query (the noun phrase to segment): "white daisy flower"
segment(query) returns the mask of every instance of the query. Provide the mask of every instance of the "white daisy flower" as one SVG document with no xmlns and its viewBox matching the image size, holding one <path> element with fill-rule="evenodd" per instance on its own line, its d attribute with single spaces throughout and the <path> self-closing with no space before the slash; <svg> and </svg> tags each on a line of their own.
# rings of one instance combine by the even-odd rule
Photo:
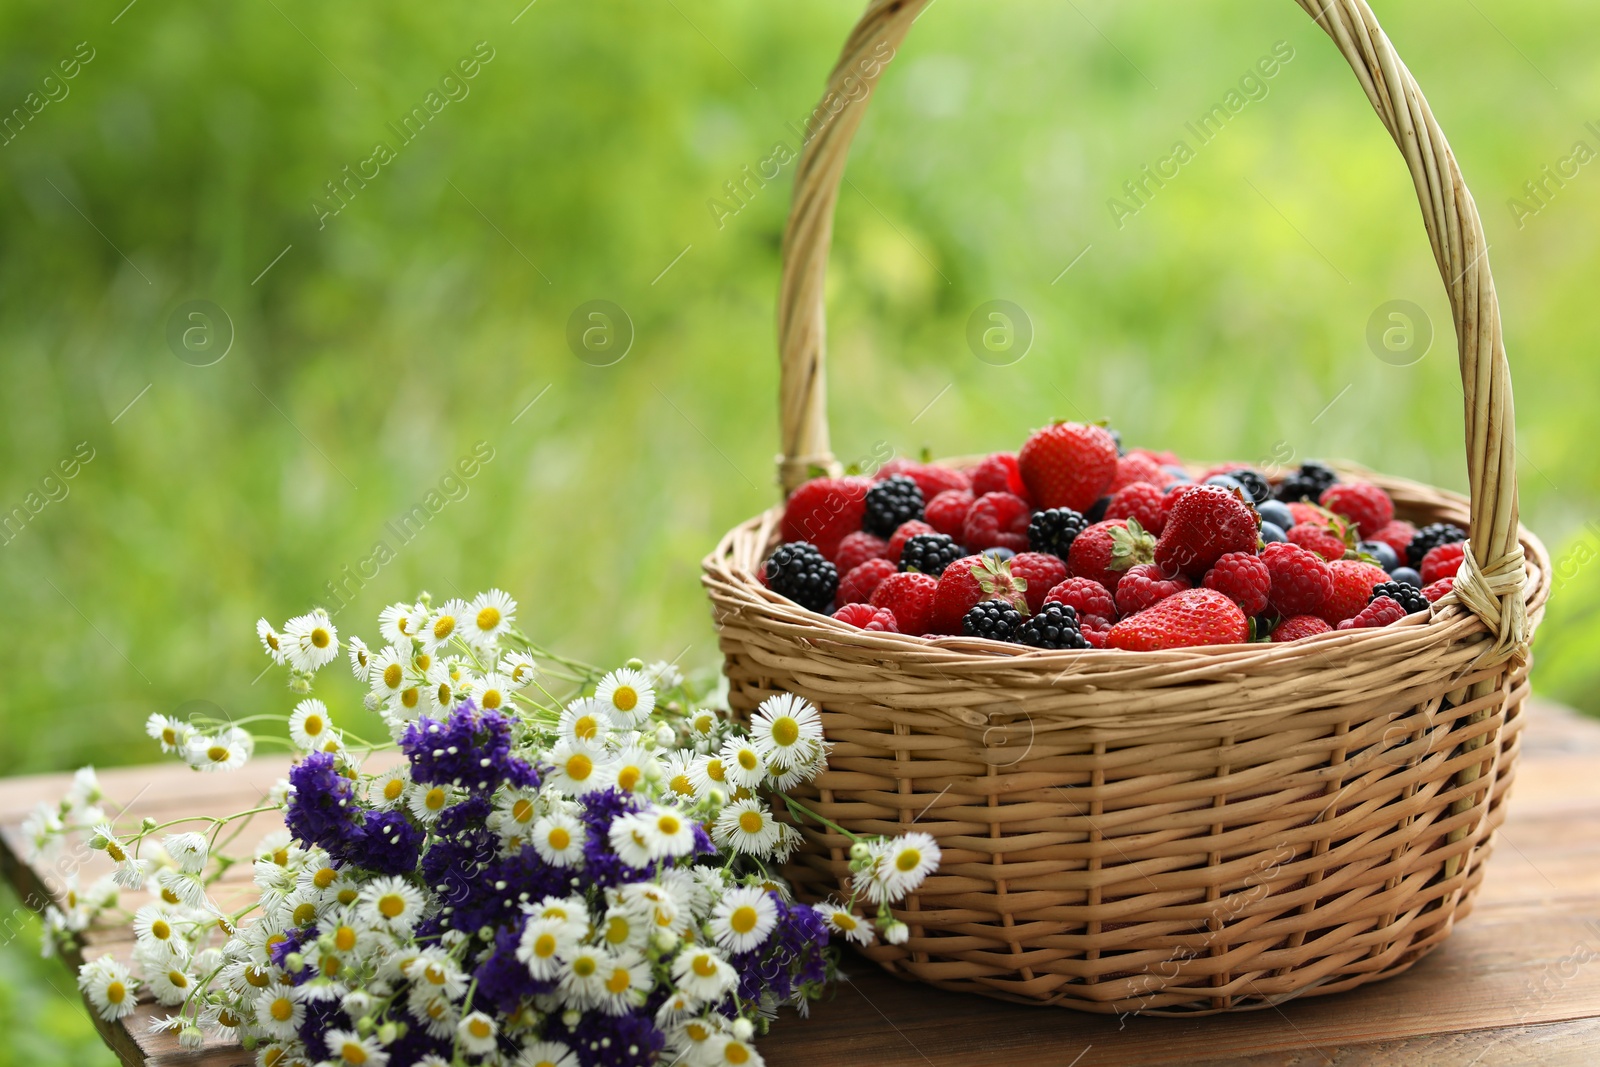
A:
<svg viewBox="0 0 1600 1067">
<path fill-rule="evenodd" d="M 578 818 L 563 812 L 550 812 L 538 819 L 531 830 L 531 842 L 538 853 L 545 862 L 557 867 L 567 867 L 581 864 L 587 835 L 586 827 Z"/>
<path fill-rule="evenodd" d="M 597 749 L 605 740 L 607 729 L 604 709 L 594 698 L 579 698 L 569 703 L 561 714 L 557 728 L 558 734 L 576 745 Z"/>
<path fill-rule="evenodd" d="M 426 685 L 425 678 L 422 682 L 408 681 L 406 685 L 390 697 L 386 704 L 386 716 L 392 723 L 408 723 L 417 719 L 424 709 L 425 700 L 424 691 Z"/>
<path fill-rule="evenodd" d="M 674 662 L 656 661 L 644 667 L 644 674 L 651 685 L 658 690 L 668 690 L 676 688 L 682 684 L 684 676 Z"/>
<path fill-rule="evenodd" d="M 633 743 L 628 743 L 611 757 L 611 762 L 615 785 L 625 792 L 633 792 L 650 779 L 659 777 L 659 767 L 653 754 Z"/>
<path fill-rule="evenodd" d="M 709 1067 L 764 1067 L 764 1060 L 749 1041 L 730 1034 L 724 1034 L 712 1039 L 709 1043 L 708 1057 L 699 1061 Z"/>
<path fill-rule="evenodd" d="M 655 707 L 655 691 L 642 672 L 626 668 L 607 673 L 596 688 L 595 699 L 613 718 L 618 724 L 625 726 L 635 726 L 647 720 Z"/>
<path fill-rule="evenodd" d="M 539 1041 L 525 1046 L 514 1063 L 514 1067 L 579 1067 L 579 1061 L 576 1053 L 564 1044 L 554 1041 Z"/>
<path fill-rule="evenodd" d="M 545 981 L 555 978 L 562 971 L 562 957 L 579 945 L 578 933 L 573 924 L 558 918 L 535 918 L 526 924 L 516 952 L 517 959 L 527 965 L 534 980 Z"/>
<path fill-rule="evenodd" d="M 426 691 L 430 708 L 435 711 L 448 713 L 458 705 L 465 694 L 459 686 L 456 675 L 449 663 L 442 661 L 433 663 L 426 673 Z"/>
<path fill-rule="evenodd" d="M 822 744 L 823 734 L 820 715 L 811 704 L 789 693 L 779 693 L 763 701 L 751 719 L 750 733 L 757 751 L 769 767 L 779 770 L 814 762 Z"/>
<path fill-rule="evenodd" d="M 724 743 L 719 753 L 728 781 L 734 786 L 753 790 L 759 787 L 767 772 L 765 761 L 752 741 L 748 738 L 730 737 Z"/>
<path fill-rule="evenodd" d="M 453 598 L 431 613 L 419 636 L 423 643 L 424 652 L 433 653 L 447 645 L 452 638 L 458 636 L 465 638 L 467 634 L 465 627 L 470 621 L 470 609 L 465 601 Z"/>
<path fill-rule="evenodd" d="M 694 946 L 682 952 L 673 960 L 672 971 L 676 988 L 702 1001 L 709 1002 L 718 1001 L 738 985 L 738 974 L 715 949 L 708 946 Z"/>
<path fill-rule="evenodd" d="M 319 699 L 309 698 L 296 705 L 288 720 L 288 727 L 291 739 L 304 751 L 313 752 L 320 749 L 333 727 L 325 703 Z"/>
<path fill-rule="evenodd" d="M 874 864 L 876 879 L 890 901 L 897 900 L 914 891 L 939 864 L 941 857 L 940 847 L 928 833 L 913 831 L 890 841 L 878 855 Z"/>
<path fill-rule="evenodd" d="M 504 655 L 498 665 L 498 672 L 507 677 L 513 687 L 524 688 L 535 683 L 539 673 L 536 661 L 528 654 L 520 652 L 512 652 Z"/>
<path fill-rule="evenodd" d="M 363 887 L 358 898 L 358 918 L 370 926 L 400 933 L 408 933 L 422 917 L 424 904 L 423 895 L 400 877 L 385 877 L 373 880 Z"/>
<path fill-rule="evenodd" d="M 379 810 L 392 810 L 407 801 L 407 791 L 410 784 L 410 764 L 403 762 L 381 773 L 370 782 L 367 793 L 368 803 Z"/>
<path fill-rule="evenodd" d="M 287 662 L 287 643 L 283 635 L 276 632 L 266 618 L 260 618 L 256 625 L 257 634 L 266 652 L 275 664 L 282 665 Z"/>
<path fill-rule="evenodd" d="M 255 738 L 246 731 L 237 727 L 228 727 L 213 736 L 197 734 L 190 737 L 185 754 L 185 760 L 193 768 L 210 772 L 231 771 L 243 766 L 253 752 Z"/>
<path fill-rule="evenodd" d="M 379 616 L 380 634 L 387 643 L 409 649 L 413 641 L 420 638 L 421 631 L 426 622 L 427 611 L 419 605 L 396 603 L 384 608 Z"/>
<path fill-rule="evenodd" d="M 447 1040 L 453 1039 L 460 1012 L 451 999 L 425 986 L 413 986 L 408 996 L 408 1008 L 413 1016 L 422 1023 L 427 1033 L 436 1039 Z"/>
<path fill-rule="evenodd" d="M 771 814 L 761 802 L 753 798 L 733 802 L 720 812 L 711 832 L 715 840 L 737 852 L 758 855 L 767 855 L 779 841 L 781 832 Z"/>
<path fill-rule="evenodd" d="M 61 852 L 61 846 L 66 827 L 61 817 L 58 806 L 42 802 L 37 803 L 20 826 L 30 851 L 30 858 L 54 859 Z"/>
<path fill-rule="evenodd" d="M 663 761 L 661 778 L 670 799 L 692 804 L 697 798 L 692 776 L 696 755 L 691 750 L 677 749 L 667 753 Z"/>
<path fill-rule="evenodd" d="M 206 905 L 205 884 L 200 874 L 172 868 L 163 868 L 155 873 L 154 881 L 161 892 L 163 899 L 172 900 L 188 908 L 202 908 Z"/>
<path fill-rule="evenodd" d="M 495 1051 L 498 1047 L 497 1038 L 499 1029 L 493 1018 L 481 1011 L 474 1011 L 462 1019 L 458 1025 L 457 1032 L 458 1043 L 467 1053 L 480 1055 Z"/>
<path fill-rule="evenodd" d="M 123 889 L 136 890 L 143 887 L 147 878 L 148 861 L 129 857 L 118 865 L 112 876 L 114 883 Z"/>
<path fill-rule="evenodd" d="M 203 871 L 208 859 L 208 844 L 205 835 L 195 832 L 186 832 L 167 836 L 162 843 L 162 848 L 180 867 L 183 872 L 197 875 Z"/>
<path fill-rule="evenodd" d="M 813 780 L 823 767 L 822 753 L 819 749 L 815 761 L 798 763 L 786 769 L 769 768 L 767 786 L 779 792 L 785 792 L 797 784 Z"/>
<path fill-rule="evenodd" d="M 403 966 L 402 973 L 414 983 L 453 1000 L 464 995 L 470 981 L 447 951 L 434 947 L 424 950 Z"/>
<path fill-rule="evenodd" d="M 767 892 L 758 887 L 737 887 L 724 894 L 714 910 L 710 922 L 712 937 L 724 950 L 736 954 L 751 951 L 765 943 L 776 922 L 776 907 Z"/>
<path fill-rule="evenodd" d="M 610 975 L 611 955 L 600 948 L 580 944 L 572 949 L 564 963 L 560 987 L 565 1001 L 572 1009 L 585 1010 L 597 1006 L 606 996 L 605 984 Z"/>
<path fill-rule="evenodd" d="M 184 1002 L 195 989 L 197 979 L 183 968 L 174 963 L 165 968 L 151 968 L 146 970 L 146 982 L 158 1002 L 167 1006 L 175 1006 Z"/>
<path fill-rule="evenodd" d="M 630 817 L 638 821 L 648 847 L 654 858 L 686 856 L 693 851 L 695 844 L 694 823 L 690 818 L 670 807 L 653 806 Z"/>
<path fill-rule="evenodd" d="M 510 704 L 512 691 L 516 688 L 503 676 L 496 673 L 491 673 L 473 681 L 470 686 L 470 694 L 479 707 L 487 711 L 498 711 Z"/>
<path fill-rule="evenodd" d="M 77 979 L 78 985 L 98 1014 L 105 1021 L 114 1022 L 130 1014 L 136 1007 L 136 991 L 138 983 L 132 978 L 127 968 L 108 955 L 82 965 Z"/>
<path fill-rule="evenodd" d="M 653 986 L 650 963 L 639 953 L 630 949 L 612 957 L 604 970 L 603 994 L 597 1006 L 607 1014 L 622 1015 L 642 1005 Z"/>
<path fill-rule="evenodd" d="M 466 611 L 467 621 L 464 626 L 464 636 L 473 644 L 480 647 L 492 645 L 509 630 L 514 621 L 517 603 L 506 593 L 497 588 L 478 594 Z"/>
<path fill-rule="evenodd" d="M 387 700 L 395 696 L 408 686 L 408 670 L 410 655 L 394 645 L 389 645 L 371 658 L 368 680 L 372 692 Z"/>
<path fill-rule="evenodd" d="M 495 798 L 494 809 L 486 820 L 487 827 L 505 841 L 517 841 L 526 843 L 540 815 L 539 794 L 536 790 L 523 788 L 507 788 L 499 791 Z"/>
<path fill-rule="evenodd" d="M 331 1062 L 342 1067 L 386 1067 L 389 1061 L 389 1055 L 379 1044 L 375 1036 L 364 1038 L 354 1031 L 335 1029 L 324 1034 L 324 1041 L 330 1053 Z"/>
<path fill-rule="evenodd" d="M 195 731 L 187 722 L 168 716 L 152 713 L 146 721 L 146 733 L 161 744 L 162 751 L 169 754 L 182 752 L 186 749 L 188 740 Z"/>
<path fill-rule="evenodd" d="M 284 1039 L 294 1039 L 305 1015 L 305 1004 L 293 994 L 294 986 L 276 985 L 257 997 L 255 1007 L 256 1025 L 266 1036 Z"/>
<path fill-rule="evenodd" d="M 570 796 L 581 796 L 614 785 L 614 777 L 607 762 L 585 746 L 580 746 L 564 739 L 555 745 L 550 754 L 553 769 L 546 780 L 550 786 Z"/>
<path fill-rule="evenodd" d="M 555 919 L 565 924 L 570 928 L 574 940 L 579 940 L 587 934 L 590 924 L 590 918 L 586 902 L 580 897 L 562 898 L 548 895 L 536 904 L 525 904 L 522 909 L 527 914 L 534 919 Z"/>
<path fill-rule="evenodd" d="M 351 636 L 346 640 L 347 653 L 352 673 L 357 682 L 364 682 L 368 680 L 373 655 L 362 638 L 358 636 Z"/>
<path fill-rule="evenodd" d="M 446 809 L 453 806 L 461 800 L 461 792 L 450 786 L 415 783 L 411 786 L 407 804 L 412 815 L 425 825 L 432 825 Z"/>
<path fill-rule="evenodd" d="M 705 1061 L 713 1043 L 726 1032 L 725 1022 L 719 1016 L 710 1015 L 683 1023 L 672 1035 L 672 1044 L 680 1050 L 678 1058 L 683 1062 L 699 1064 Z"/>
<path fill-rule="evenodd" d="M 105 798 L 93 766 L 86 766 L 78 769 L 74 774 L 72 783 L 69 787 L 65 800 L 70 809 L 78 814 L 82 822 L 99 822 L 103 815 L 98 814 L 91 816 L 83 813 L 93 810 Z"/>
<path fill-rule="evenodd" d="M 845 904 L 830 899 L 813 906 L 830 930 L 859 945 L 870 945 L 874 938 L 873 928 L 869 922 L 851 911 Z"/>
<path fill-rule="evenodd" d="M 725 794 L 730 791 L 727 772 L 723 761 L 719 755 L 700 755 L 695 757 L 689 775 L 691 785 L 697 797 L 704 800 L 712 790 L 720 790 Z"/>
<path fill-rule="evenodd" d="M 287 653 L 290 663 L 295 669 L 309 673 L 317 671 L 335 658 L 339 649 L 337 631 L 325 611 L 317 610 L 285 622 L 284 634 L 287 644 Z"/>
</svg>

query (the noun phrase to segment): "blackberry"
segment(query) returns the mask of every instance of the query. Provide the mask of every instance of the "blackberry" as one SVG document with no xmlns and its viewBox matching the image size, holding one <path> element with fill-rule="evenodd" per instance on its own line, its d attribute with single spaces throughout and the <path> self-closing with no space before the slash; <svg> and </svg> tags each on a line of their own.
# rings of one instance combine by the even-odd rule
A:
<svg viewBox="0 0 1600 1067">
<path fill-rule="evenodd" d="M 1373 588 L 1369 602 L 1381 596 L 1388 596 L 1400 604 L 1408 615 L 1420 611 L 1427 610 L 1431 604 L 1418 587 L 1399 581 L 1390 581 L 1378 585 Z"/>
<path fill-rule="evenodd" d="M 940 576 L 949 564 L 967 555 L 965 549 L 952 538 L 943 534 L 920 534 L 908 538 L 901 552 L 899 567 L 901 571 L 916 571 L 936 577 Z"/>
<path fill-rule="evenodd" d="M 810 610 L 825 614 L 830 612 L 838 587 L 838 574 L 834 564 L 826 560 L 818 548 L 807 542 L 790 542 L 777 548 L 766 562 L 767 585 L 771 590 Z"/>
<path fill-rule="evenodd" d="M 984 638 L 1006 642 L 1014 642 L 1023 622 L 1022 614 L 1010 603 L 1004 600 L 995 599 L 980 602 L 966 613 L 962 621 L 962 631 L 965 636 Z"/>
<path fill-rule="evenodd" d="M 1083 514 L 1088 523 L 1092 525 L 1103 520 L 1111 502 L 1111 497 L 1107 495 L 1100 498 Z"/>
<path fill-rule="evenodd" d="M 863 529 L 882 537 L 890 537 L 901 524 L 923 518 L 925 502 L 921 490 L 915 481 L 905 475 L 895 475 L 874 484 L 866 493 Z"/>
<path fill-rule="evenodd" d="M 1227 472 L 1229 476 L 1241 485 L 1254 504 L 1261 504 L 1272 497 L 1273 490 L 1265 477 L 1258 471 L 1248 468 L 1242 468 Z"/>
<path fill-rule="evenodd" d="M 1301 465 L 1297 473 L 1286 478 L 1279 484 L 1276 493 L 1277 499 L 1286 503 L 1308 500 L 1316 504 L 1324 490 L 1337 482 L 1338 477 L 1329 467 L 1315 461 L 1307 461 Z"/>
<path fill-rule="evenodd" d="M 1454 524 L 1448 523 L 1433 523 L 1420 528 L 1407 547 L 1407 557 L 1409 565 L 1414 568 L 1420 568 L 1421 561 L 1428 551 L 1440 545 L 1463 541 L 1467 539 L 1467 531 Z"/>
<path fill-rule="evenodd" d="M 1049 601 L 1043 605 L 1040 611 L 1024 621 L 1017 633 L 1017 639 L 1021 644 L 1044 649 L 1082 649 L 1090 646 L 1081 632 L 1075 609 L 1069 605 Z"/>
<path fill-rule="evenodd" d="M 1029 547 L 1031 551 L 1051 554 L 1065 560 L 1074 539 L 1090 525 L 1089 519 L 1072 508 L 1061 507 L 1037 512 L 1033 515 L 1028 528 Z"/>
</svg>

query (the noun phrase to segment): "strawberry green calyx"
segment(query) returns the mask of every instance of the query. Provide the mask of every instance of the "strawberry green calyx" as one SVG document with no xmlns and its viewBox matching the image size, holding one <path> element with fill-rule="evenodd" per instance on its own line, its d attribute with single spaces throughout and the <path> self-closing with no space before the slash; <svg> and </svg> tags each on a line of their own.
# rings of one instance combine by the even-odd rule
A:
<svg viewBox="0 0 1600 1067">
<path fill-rule="evenodd" d="M 1029 615 L 1029 607 L 1024 593 L 1028 586 L 1027 578 L 1012 574 L 1008 561 L 984 554 L 979 563 L 972 566 L 970 572 L 988 598 L 1004 600 L 1011 604 L 1024 616 Z"/>
<path fill-rule="evenodd" d="M 1107 567 L 1114 571 L 1126 571 L 1136 565 L 1154 562 L 1153 552 L 1156 540 L 1136 519 L 1128 518 L 1125 527 L 1113 527 L 1110 531 L 1113 544 L 1111 557 Z"/>
</svg>

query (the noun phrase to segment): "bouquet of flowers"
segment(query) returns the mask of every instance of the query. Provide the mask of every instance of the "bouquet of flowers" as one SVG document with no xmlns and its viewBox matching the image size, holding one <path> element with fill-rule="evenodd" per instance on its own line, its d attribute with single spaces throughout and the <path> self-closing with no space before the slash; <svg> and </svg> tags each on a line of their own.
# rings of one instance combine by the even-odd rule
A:
<svg viewBox="0 0 1600 1067">
<path fill-rule="evenodd" d="M 174 1011 L 156 1024 L 195 1048 L 210 1034 L 240 1041 L 263 1067 L 437 1067 L 468 1064 L 526 1067 L 656 1064 L 761 1064 L 751 1038 L 765 1032 L 782 1004 L 803 1010 L 837 972 L 830 934 L 861 943 L 907 936 L 888 906 L 917 887 L 940 859 L 928 835 L 854 840 L 849 898 L 803 906 L 773 869 L 795 848 L 800 832 L 763 798 L 815 776 L 827 760 L 817 709 L 785 692 L 766 700 L 745 729 L 716 712 L 672 664 L 634 662 L 605 673 L 537 646 L 515 627 L 515 602 L 496 589 L 474 599 L 390 605 L 379 617 L 382 645 L 343 641 L 351 668 L 391 737 L 373 742 L 339 729 L 325 702 L 310 695 L 316 673 L 339 657 L 342 643 L 331 619 L 319 610 L 258 633 L 300 699 L 290 713 L 233 722 L 151 716 L 147 730 L 163 748 L 203 772 L 238 768 L 260 743 L 287 742 L 298 758 L 264 803 L 242 812 L 120 827 L 104 818 L 93 772 L 85 769 L 60 807 L 42 806 L 31 825 L 35 846 L 48 851 L 76 828 L 117 864 L 111 882 L 77 892 L 47 917 L 58 950 L 99 917 L 117 915 L 117 889 L 148 888 L 153 899 L 131 915 L 137 941 L 131 962 L 105 956 L 82 963 L 78 984 L 106 1021 L 131 1013 L 141 990 Z M 249 861 L 259 895 L 231 912 L 214 903 L 223 871 Z M 242 857 L 225 851 L 255 815 L 281 811 L 285 824 Z M 250 724 L 286 721 L 288 739 L 250 733 Z M 790 820 L 821 817 L 786 799 Z"/>
</svg>

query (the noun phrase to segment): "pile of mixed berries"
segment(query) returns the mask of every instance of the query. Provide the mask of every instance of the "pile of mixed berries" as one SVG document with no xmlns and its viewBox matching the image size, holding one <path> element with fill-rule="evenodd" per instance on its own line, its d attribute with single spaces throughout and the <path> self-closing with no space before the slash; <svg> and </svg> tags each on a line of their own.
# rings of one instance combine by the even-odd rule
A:
<svg viewBox="0 0 1600 1067">
<path fill-rule="evenodd" d="M 928 636 L 963 635 L 1050 649 L 1101 648 L 1148 650 L 1263 640 L 1290 641 L 1333 630 L 1383 626 L 1422 611 L 1450 591 L 1462 559 L 1467 531 L 1446 522 L 1417 527 L 1396 517 L 1392 499 L 1368 481 L 1342 481 L 1328 466 L 1308 461 L 1275 484 L 1248 464 L 1221 464 L 1194 480 L 1172 453 L 1122 448 L 1115 433 L 1097 425 L 1063 422 L 1035 431 L 1018 453 L 995 453 L 968 470 L 895 459 L 872 476 L 819 477 L 800 486 L 786 503 L 781 544 L 766 562 L 759 577 L 774 593 L 865 630 Z"/>
</svg>

